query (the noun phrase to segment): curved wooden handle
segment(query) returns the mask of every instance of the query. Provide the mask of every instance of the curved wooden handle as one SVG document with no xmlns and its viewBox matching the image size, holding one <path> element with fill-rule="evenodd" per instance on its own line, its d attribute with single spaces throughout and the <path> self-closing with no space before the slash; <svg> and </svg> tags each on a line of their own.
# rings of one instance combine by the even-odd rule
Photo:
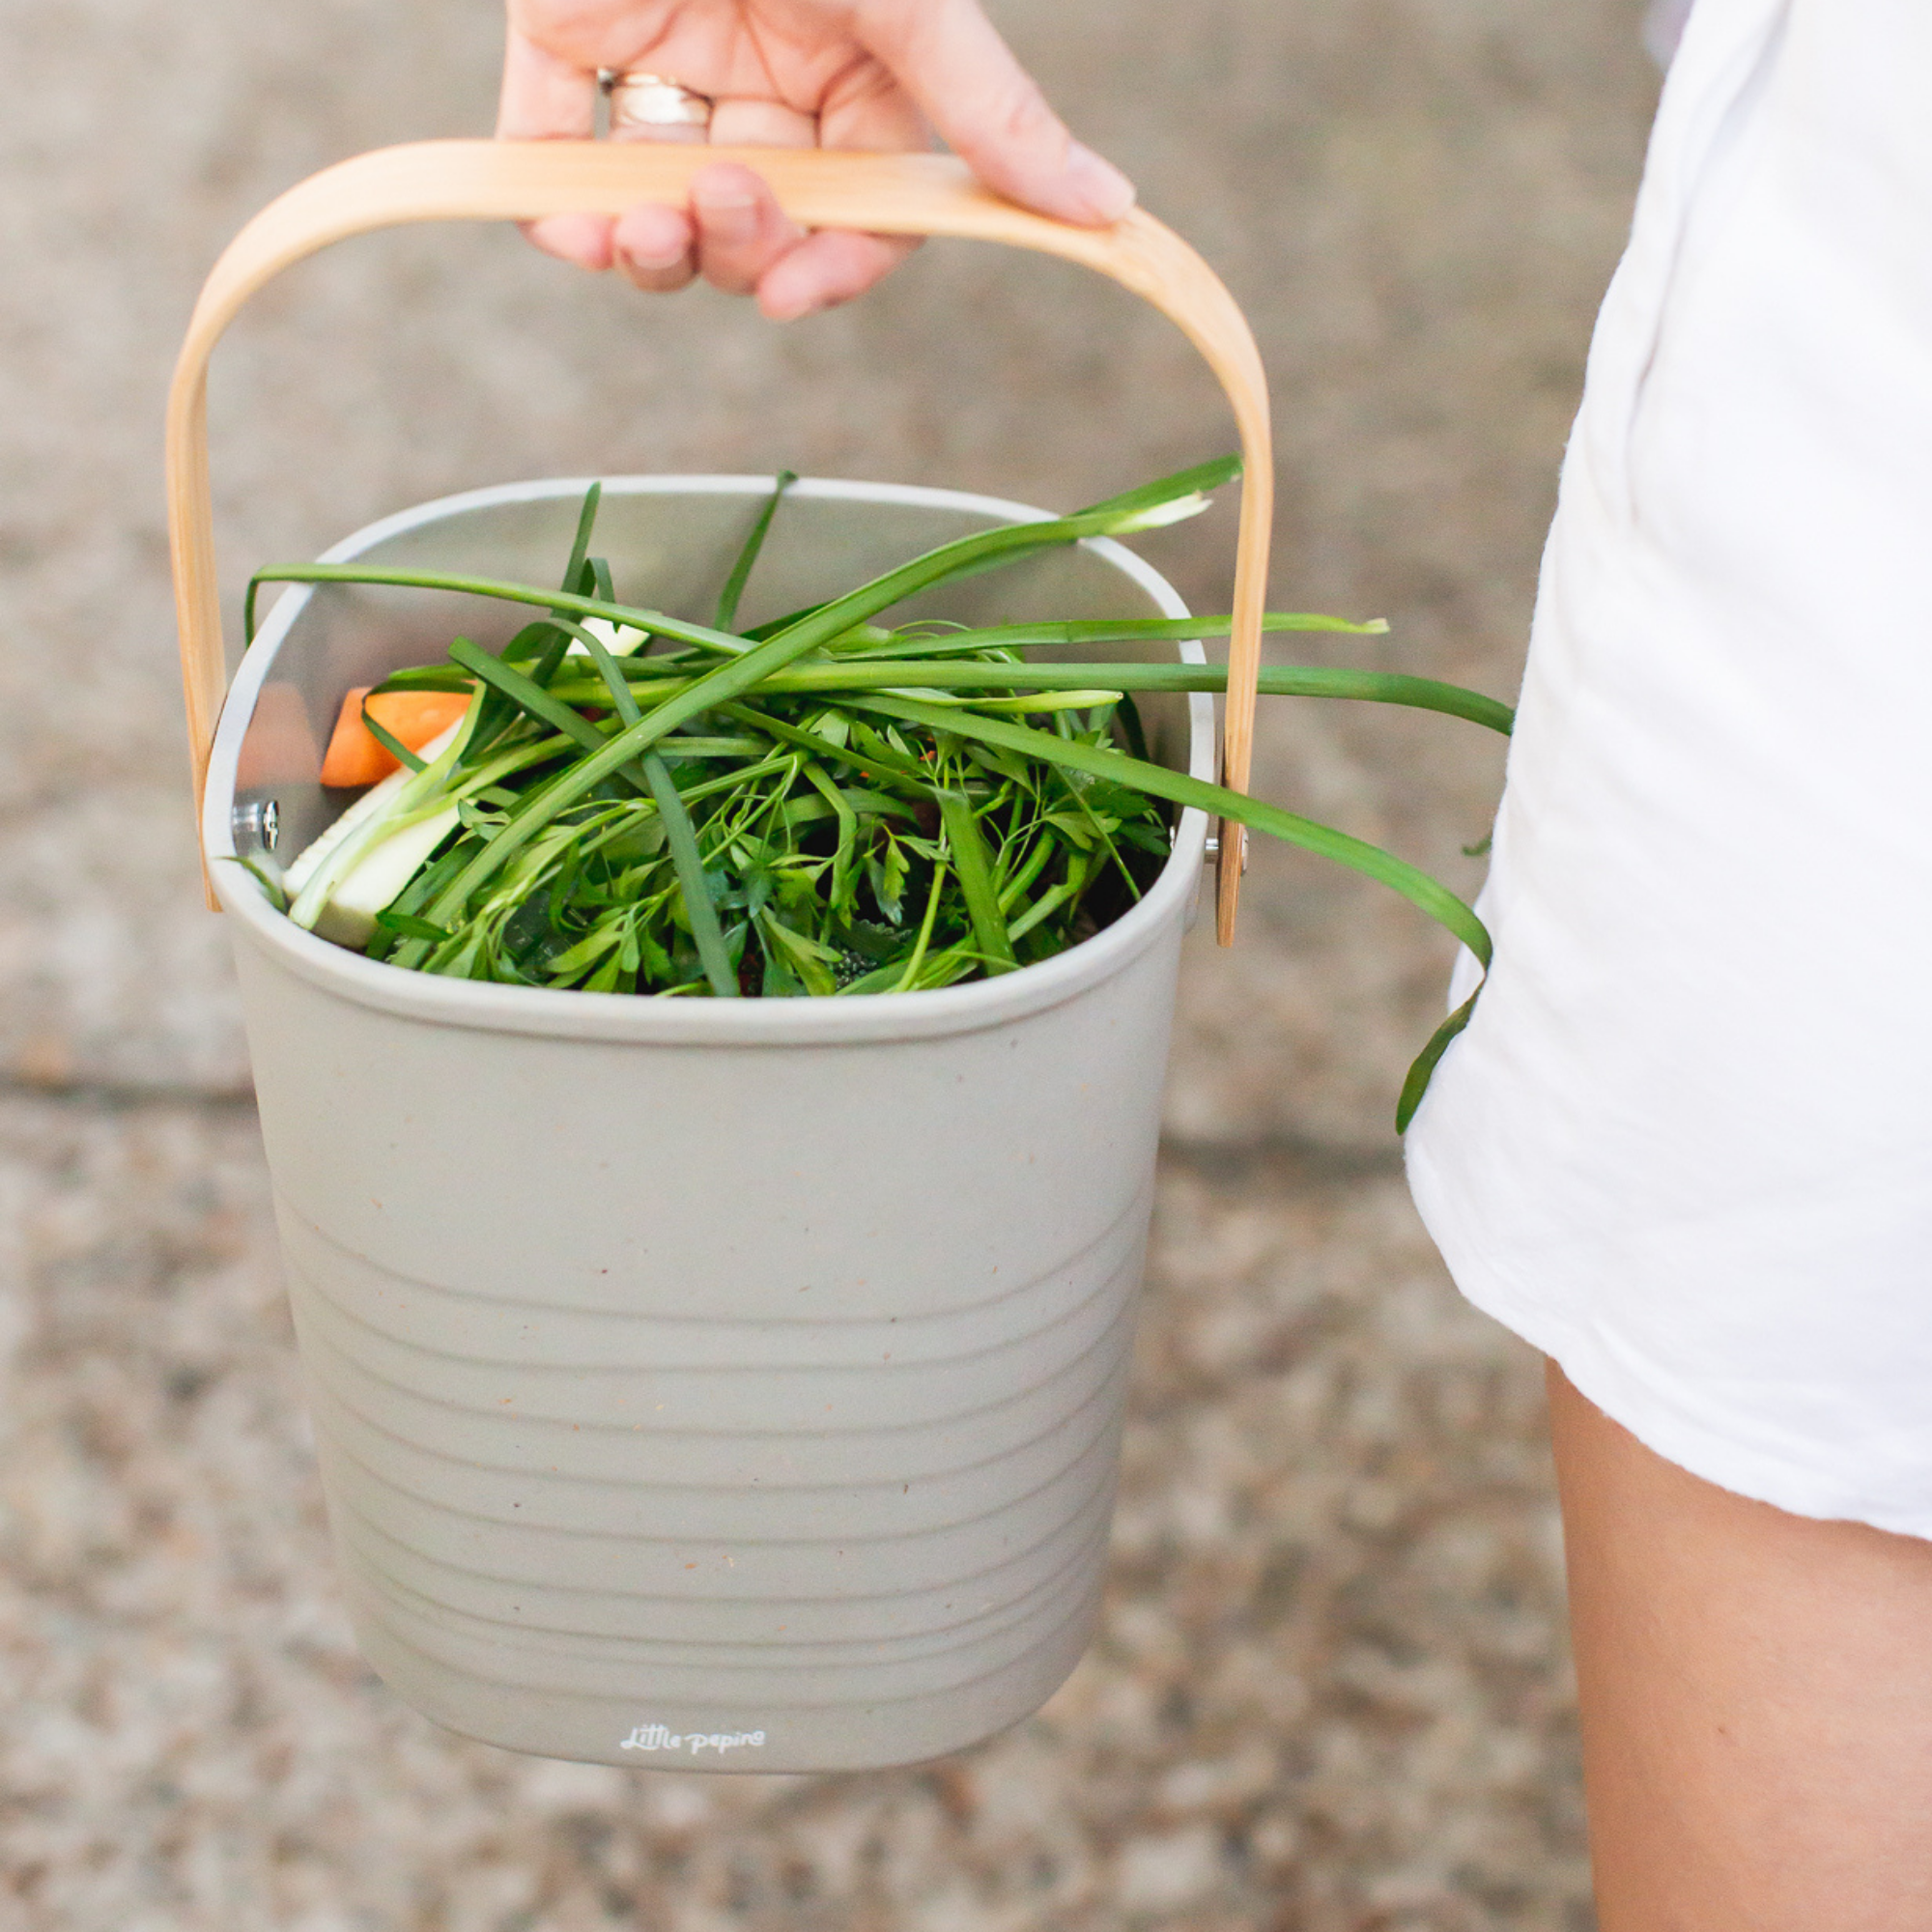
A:
<svg viewBox="0 0 1932 1932">
<path fill-rule="evenodd" d="M 684 206 L 696 170 L 723 158 L 754 168 L 801 226 L 986 240 L 1057 255 L 1107 274 L 1170 316 L 1206 358 L 1229 396 L 1245 457 L 1224 733 L 1223 782 L 1239 791 L 1248 785 L 1272 508 L 1272 451 L 1264 375 L 1251 331 L 1223 284 L 1183 240 L 1138 209 L 1109 229 L 1079 228 L 1028 212 L 982 189 L 958 160 L 933 155 L 723 148 L 684 144 L 446 140 L 379 150 L 333 166 L 298 185 L 252 218 L 221 255 L 199 297 L 174 374 L 167 417 L 167 492 L 182 662 L 198 812 L 225 681 L 212 526 L 205 409 L 207 362 L 218 338 L 247 299 L 278 272 L 333 242 L 384 227 L 432 220 L 527 219 L 563 213 L 617 213 L 644 199 Z M 1224 946 L 1233 935 L 1244 849 L 1244 827 L 1222 824 L 1216 933 Z"/>
</svg>

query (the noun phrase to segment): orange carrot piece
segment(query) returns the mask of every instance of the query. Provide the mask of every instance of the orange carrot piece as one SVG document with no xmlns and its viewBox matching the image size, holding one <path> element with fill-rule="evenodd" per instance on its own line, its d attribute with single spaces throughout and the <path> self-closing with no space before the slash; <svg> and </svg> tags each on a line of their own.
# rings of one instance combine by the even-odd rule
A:
<svg viewBox="0 0 1932 1932">
<path fill-rule="evenodd" d="M 409 750 L 418 752 L 462 717 L 469 701 L 468 693 L 436 691 L 380 693 L 371 698 L 369 687 L 358 687 L 346 693 L 322 767 L 321 783 L 333 787 L 359 787 L 373 784 L 396 769 L 399 761 L 369 731 L 362 718 L 365 700 L 370 715 Z"/>
</svg>

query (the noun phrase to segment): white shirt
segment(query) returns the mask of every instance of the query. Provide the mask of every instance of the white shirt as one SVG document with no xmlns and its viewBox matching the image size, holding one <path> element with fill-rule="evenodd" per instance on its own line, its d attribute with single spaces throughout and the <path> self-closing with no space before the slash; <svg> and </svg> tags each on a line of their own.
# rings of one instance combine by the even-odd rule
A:
<svg viewBox="0 0 1932 1932">
<path fill-rule="evenodd" d="M 1410 1184 L 1463 1292 L 1562 1363 L 1578 1388 L 1655 1449 L 1709 1480 L 1793 1511 L 1932 1536 L 1932 0 L 1697 0 L 1665 87 L 1629 247 L 1602 309 L 1549 542 L 1483 914 L 1496 941 L 1495 967 L 1469 1028 L 1447 1053 L 1409 1136 Z"/>
</svg>

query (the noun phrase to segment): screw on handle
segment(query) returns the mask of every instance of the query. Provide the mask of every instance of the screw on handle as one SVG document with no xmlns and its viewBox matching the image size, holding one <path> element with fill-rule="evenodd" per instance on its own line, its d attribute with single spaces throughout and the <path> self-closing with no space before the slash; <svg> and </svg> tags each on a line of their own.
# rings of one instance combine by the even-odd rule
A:
<svg viewBox="0 0 1932 1932">
<path fill-rule="evenodd" d="M 563 213 L 617 213 L 644 199 L 684 206 L 695 171 L 717 160 L 737 160 L 761 174 L 787 213 L 803 227 L 987 240 L 1059 256 L 1107 275 L 1162 310 L 1201 352 L 1226 391 L 1239 429 L 1244 464 L 1223 742 L 1222 783 L 1244 792 L 1249 780 L 1272 508 L 1272 450 L 1264 374 L 1250 329 L 1225 286 L 1180 237 L 1139 209 L 1107 229 L 1079 228 L 1019 208 L 979 185 L 961 162 L 938 156 L 634 143 L 445 140 L 388 148 L 337 164 L 298 185 L 254 216 L 223 252 L 203 287 L 177 364 L 168 404 L 166 461 L 171 545 L 197 818 L 225 682 L 212 524 L 206 424 L 206 369 L 215 342 L 249 298 L 281 270 L 334 242 L 384 227 L 439 220 L 524 220 Z M 1223 821 L 1218 867 L 1217 939 L 1232 943 L 1244 850 L 1244 828 Z"/>
</svg>

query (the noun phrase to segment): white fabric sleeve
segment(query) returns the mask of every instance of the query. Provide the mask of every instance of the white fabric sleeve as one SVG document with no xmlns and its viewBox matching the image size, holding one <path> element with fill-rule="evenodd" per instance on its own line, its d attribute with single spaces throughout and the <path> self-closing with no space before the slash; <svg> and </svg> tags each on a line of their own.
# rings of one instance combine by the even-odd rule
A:
<svg viewBox="0 0 1932 1932">
<path fill-rule="evenodd" d="M 1932 8 L 1922 0 L 1698 0 L 1665 87 L 1629 247 L 1602 310 L 1548 546 L 1483 914 L 1497 942 L 1493 974 L 1409 1131 L 1415 1201 L 1464 1293 L 1559 1361 L 1578 1388 L 1655 1449 L 1705 1478 L 1794 1512 L 1932 1536 Z"/>
</svg>

